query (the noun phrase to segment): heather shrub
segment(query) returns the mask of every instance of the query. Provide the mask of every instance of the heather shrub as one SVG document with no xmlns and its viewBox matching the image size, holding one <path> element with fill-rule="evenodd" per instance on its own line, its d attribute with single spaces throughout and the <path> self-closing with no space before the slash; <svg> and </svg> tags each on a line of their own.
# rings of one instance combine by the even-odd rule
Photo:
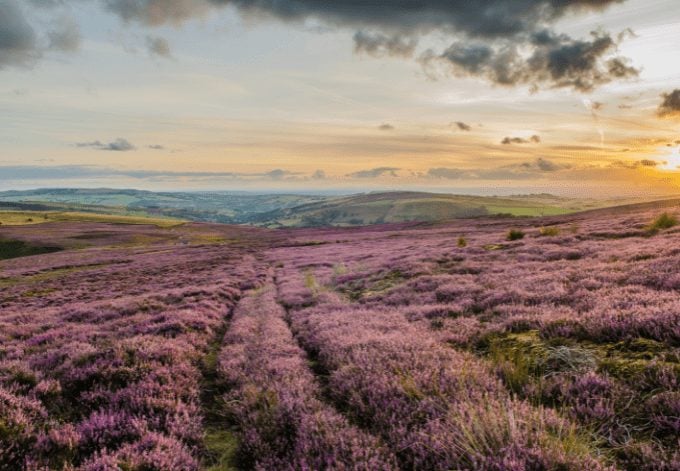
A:
<svg viewBox="0 0 680 471">
<path fill-rule="evenodd" d="M 463 248 L 467 246 L 467 240 L 464 238 L 466 237 L 460 236 L 457 241 L 457 245 L 459 248 Z"/>
<path fill-rule="evenodd" d="M 518 229 L 510 229 L 508 233 L 507 234 L 506 239 L 510 241 L 514 241 L 519 240 L 524 238 L 525 234 L 524 232 Z"/>
<path fill-rule="evenodd" d="M 36 441 L 36 432 L 47 418 L 47 413 L 39 402 L 20 395 L 14 394 L 12 390 L 0 388 L 0 469 L 16 469 L 17 464 L 22 462 L 24 458 L 33 447 Z"/>
<path fill-rule="evenodd" d="M 676 391 L 667 391 L 654 395 L 645 402 L 645 408 L 648 414 L 651 419 L 655 429 L 660 435 L 665 435 L 671 437 L 676 437 L 680 436 L 680 392 Z"/>
</svg>

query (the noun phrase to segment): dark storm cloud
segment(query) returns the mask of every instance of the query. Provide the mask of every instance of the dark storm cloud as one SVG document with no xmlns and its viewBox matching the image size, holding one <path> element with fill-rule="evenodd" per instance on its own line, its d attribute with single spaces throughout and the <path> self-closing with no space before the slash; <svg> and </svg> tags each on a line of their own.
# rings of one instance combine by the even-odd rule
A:
<svg viewBox="0 0 680 471">
<path fill-rule="evenodd" d="M 536 135 L 532 135 L 531 137 L 527 139 L 519 137 L 505 137 L 500 143 L 506 145 L 515 144 L 519 144 L 540 143 L 541 141 L 540 136 Z"/>
<path fill-rule="evenodd" d="M 386 56 L 409 57 L 413 56 L 417 44 L 417 40 L 413 38 L 404 37 L 398 34 L 389 36 L 379 33 L 368 33 L 360 31 L 354 34 L 354 49 L 356 53 L 364 53 L 376 57 Z"/>
<path fill-rule="evenodd" d="M 672 116 L 676 117 L 680 116 L 680 89 L 676 89 L 669 93 L 665 93 L 661 95 L 663 99 L 658 109 L 658 115 L 664 117 Z"/>
<path fill-rule="evenodd" d="M 359 171 L 351 173 L 346 176 L 353 178 L 374 178 L 386 175 L 397 177 L 396 172 L 400 170 L 400 168 L 392 167 L 379 167 L 371 169 Z"/>
<path fill-rule="evenodd" d="M 463 122 L 459 121 L 458 121 L 454 123 L 457 127 L 460 130 L 465 131 L 469 131 L 471 130 L 471 126 Z"/>
<path fill-rule="evenodd" d="M 9 66 L 18 66 L 29 65 L 41 56 L 38 46 L 36 33 L 26 19 L 21 8 L 17 2 L 13 0 L 2 0 L 0 3 L 0 69 Z"/>
<path fill-rule="evenodd" d="M 611 4 L 621 3 L 625 0 L 479 0 L 474 2 L 466 0 L 261 0 L 209 0 L 215 5 L 233 5 L 244 13 L 271 16 L 286 20 L 301 20 L 312 17 L 334 24 L 414 32 L 440 30 L 465 34 L 471 37 L 498 38 L 522 35 L 534 29 L 537 24 L 552 23 L 569 12 L 588 10 L 601 10 Z"/>
<path fill-rule="evenodd" d="M 439 55 L 429 50 L 421 56 L 421 62 L 428 68 L 444 64 L 454 75 L 483 77 L 493 83 L 507 86 L 528 85 L 535 89 L 543 85 L 555 88 L 571 88 L 583 92 L 588 92 L 600 85 L 619 79 L 634 77 L 638 75 L 638 70 L 630 66 L 624 58 L 613 56 L 619 43 L 608 34 L 603 32 L 592 32 L 590 40 L 577 40 L 565 35 L 556 35 L 549 31 L 543 30 L 526 39 L 489 43 L 462 41 L 456 42 Z M 533 50 L 528 57 L 519 50 L 527 47 Z"/>
<path fill-rule="evenodd" d="M 127 140 L 123 138 L 118 138 L 113 141 L 107 144 L 105 144 L 98 140 L 96 141 L 76 143 L 76 147 L 87 147 L 94 148 L 99 150 L 114 151 L 130 151 L 135 149 L 135 146 L 133 145 Z"/>
<path fill-rule="evenodd" d="M 565 15 L 599 11 L 624 0 L 405 0 L 100 0 L 110 10 L 126 21 L 135 21 L 150 25 L 181 22 L 187 19 L 205 14 L 210 7 L 232 6 L 244 15 L 298 22 L 311 18 L 333 26 L 355 29 L 354 43 L 357 52 L 380 56 L 386 55 L 408 57 L 414 54 L 418 36 L 435 31 L 456 39 L 444 52 L 426 51 L 419 60 L 428 67 L 444 66 L 449 74 L 481 77 L 493 83 L 510 86 L 521 85 L 572 88 L 579 91 L 589 91 L 604 83 L 636 76 L 639 72 L 616 54 L 617 44 L 630 34 L 626 31 L 614 37 L 604 32 L 593 33 L 589 39 L 576 39 L 554 31 L 554 24 Z"/>
</svg>

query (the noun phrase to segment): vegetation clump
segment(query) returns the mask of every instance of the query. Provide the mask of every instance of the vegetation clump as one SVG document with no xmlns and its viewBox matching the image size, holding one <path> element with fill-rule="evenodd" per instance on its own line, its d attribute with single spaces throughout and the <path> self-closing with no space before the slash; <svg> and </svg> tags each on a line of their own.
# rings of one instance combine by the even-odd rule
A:
<svg viewBox="0 0 680 471">
<path fill-rule="evenodd" d="M 465 238 L 466 237 L 460 236 L 457 241 L 457 245 L 459 248 L 463 248 L 467 246 L 467 242 Z"/>
<path fill-rule="evenodd" d="M 516 229 L 510 229 L 506 237 L 508 241 L 513 241 L 520 240 L 524 238 L 525 234 L 522 230 Z"/>
<path fill-rule="evenodd" d="M 660 215 L 647 227 L 647 231 L 651 234 L 655 234 L 661 230 L 672 228 L 678 224 L 678 219 L 673 215 L 665 212 Z"/>
<path fill-rule="evenodd" d="M 559 235 L 560 231 L 560 229 L 556 226 L 544 226 L 539 228 L 539 234 L 542 236 L 555 236 Z"/>
</svg>

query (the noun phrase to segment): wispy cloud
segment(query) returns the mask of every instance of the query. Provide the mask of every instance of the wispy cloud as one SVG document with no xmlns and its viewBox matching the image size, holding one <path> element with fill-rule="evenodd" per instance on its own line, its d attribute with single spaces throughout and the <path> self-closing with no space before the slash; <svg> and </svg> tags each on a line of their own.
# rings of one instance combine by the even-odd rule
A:
<svg viewBox="0 0 680 471">
<path fill-rule="evenodd" d="M 515 144 L 521 144 L 538 143 L 542 142 L 540 136 L 536 135 L 533 135 L 528 138 L 514 137 L 505 137 L 500 143 L 506 145 Z"/>
<path fill-rule="evenodd" d="M 264 180 L 279 180 L 290 177 L 297 177 L 301 173 L 278 169 L 265 172 L 255 172 L 251 173 L 239 172 L 183 171 L 173 171 L 113 168 L 101 166 L 79 165 L 66 165 L 64 166 L 0 166 L 0 180 L 49 180 L 86 178 L 125 177 L 140 179 L 154 179 L 158 180 L 169 179 L 232 179 L 236 180 L 240 179 L 247 180 L 259 179 Z"/>
<path fill-rule="evenodd" d="M 85 142 L 75 143 L 76 147 L 87 147 L 94 148 L 98 150 L 115 151 L 123 152 L 128 151 L 134 150 L 136 147 L 127 140 L 123 138 L 118 138 L 113 141 L 105 144 L 98 140 L 89 142 Z"/>
<path fill-rule="evenodd" d="M 396 172 L 400 170 L 400 168 L 394 167 L 378 167 L 371 169 L 367 170 L 363 170 L 347 174 L 348 177 L 353 178 L 376 178 L 382 176 L 387 175 L 395 177 L 398 176 Z"/>
</svg>

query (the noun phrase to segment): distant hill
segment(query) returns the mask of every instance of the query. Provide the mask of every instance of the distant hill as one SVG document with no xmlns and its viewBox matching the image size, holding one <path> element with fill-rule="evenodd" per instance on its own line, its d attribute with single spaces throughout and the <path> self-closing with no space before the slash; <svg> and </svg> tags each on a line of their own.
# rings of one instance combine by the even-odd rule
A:
<svg viewBox="0 0 680 471">
<path fill-rule="evenodd" d="M 505 197 L 489 197 L 404 191 L 398 192 L 369 193 L 341 196 L 285 194 L 258 194 L 223 192 L 155 192 L 136 190 L 101 189 L 47 189 L 0 192 L 0 210 L 75 211 L 81 213 L 115 214 L 121 216 L 167 218 L 206 222 L 255 225 L 271 227 L 355 226 L 373 224 L 415 221 L 433 222 L 460 218 L 491 216 L 550 216 L 607 206 L 606 202 L 565 198 L 548 194 L 520 195 Z"/>
<path fill-rule="evenodd" d="M 422 221 L 430 222 L 462 218 L 502 215 L 513 216 L 535 216 L 564 214 L 575 211 L 564 205 L 560 206 L 531 199 L 514 199 L 490 197 L 468 196 L 413 192 L 389 192 L 364 194 L 333 198 L 323 201 L 310 203 L 290 208 L 282 208 L 252 217 L 254 222 L 267 226 L 353 226 L 371 224 Z"/>
<path fill-rule="evenodd" d="M 0 204 L 15 202 L 40 204 L 56 203 L 74 210 L 87 211 L 96 205 L 98 213 L 104 208 L 114 208 L 118 211 L 125 211 L 152 216 L 169 217 L 196 221 L 240 224 L 250 222 L 251 215 L 323 200 L 325 196 L 282 194 L 259 194 L 220 192 L 156 192 L 128 189 L 44 189 L 0 192 Z"/>
</svg>

